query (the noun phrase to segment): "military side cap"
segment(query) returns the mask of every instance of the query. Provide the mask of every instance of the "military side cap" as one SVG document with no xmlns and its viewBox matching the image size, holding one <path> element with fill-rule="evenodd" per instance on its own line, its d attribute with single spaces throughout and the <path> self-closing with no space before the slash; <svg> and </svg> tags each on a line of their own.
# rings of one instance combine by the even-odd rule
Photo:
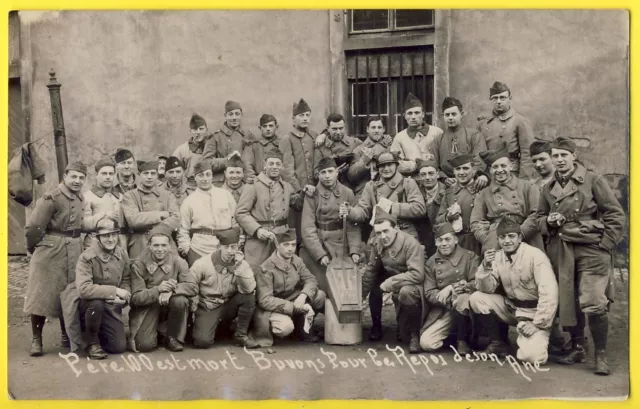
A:
<svg viewBox="0 0 640 409">
<path fill-rule="evenodd" d="M 133 158 L 133 154 L 130 150 L 122 148 L 118 148 L 116 152 L 114 158 L 114 159 L 116 163 L 120 163 L 125 161 L 131 158 Z"/>
<path fill-rule="evenodd" d="M 184 171 L 185 167 L 183 163 L 180 159 L 174 156 L 169 156 L 171 157 L 167 158 L 167 162 L 165 166 L 165 172 L 169 172 L 168 171 L 179 167 L 183 169 Z"/>
<path fill-rule="evenodd" d="M 453 227 L 450 223 L 445 222 L 437 225 L 434 228 L 434 233 L 436 238 L 437 238 L 449 233 L 453 233 L 455 236 L 455 231 Z"/>
<path fill-rule="evenodd" d="M 491 85 L 490 92 L 490 97 L 494 95 L 502 93 L 507 91 L 511 94 L 509 87 L 505 84 L 501 82 L 497 81 L 496 80 L 492 86 Z"/>
<path fill-rule="evenodd" d="M 240 237 L 240 233 L 239 229 L 235 228 L 225 229 L 227 230 L 217 231 L 216 235 L 221 245 L 227 245 L 238 244 Z"/>
<path fill-rule="evenodd" d="M 418 171 L 423 168 L 427 167 L 431 167 L 437 170 L 440 168 L 435 160 L 428 160 L 420 158 L 419 158 L 415 160 L 416 164 L 416 168 Z"/>
<path fill-rule="evenodd" d="M 297 237 L 295 229 L 288 229 L 288 230 L 282 233 L 278 234 L 276 234 L 276 238 L 279 244 L 298 240 L 297 239 Z"/>
<path fill-rule="evenodd" d="M 296 116 L 303 113 L 312 111 L 311 110 L 311 109 L 307 103 L 302 97 L 299 102 L 293 104 L 293 116 Z"/>
<path fill-rule="evenodd" d="M 347 153 L 347 154 L 336 156 L 335 155 L 334 160 L 337 166 L 340 166 L 344 164 L 351 164 L 355 158 L 355 154 L 351 153 Z"/>
<path fill-rule="evenodd" d="M 159 165 L 157 160 L 152 160 L 144 162 L 140 165 L 138 167 L 139 172 L 141 172 L 155 170 L 157 171 Z"/>
<path fill-rule="evenodd" d="M 146 162 L 142 160 L 136 160 L 136 166 L 138 169 L 139 170 L 142 165 Z"/>
<path fill-rule="evenodd" d="M 397 157 L 394 153 L 390 152 L 384 152 L 379 155 L 378 156 L 376 160 L 376 166 L 380 166 L 384 164 L 393 163 L 398 164 L 399 162 Z"/>
<path fill-rule="evenodd" d="M 96 226 L 97 230 L 95 234 L 96 236 L 114 233 L 119 233 L 120 229 L 119 228 L 118 222 L 106 217 L 98 221 Z"/>
<path fill-rule="evenodd" d="M 197 175 L 204 172 L 208 170 L 212 170 L 212 162 L 207 159 L 202 159 L 197 162 L 194 166 L 194 175 Z"/>
<path fill-rule="evenodd" d="M 423 108 L 423 104 L 422 103 L 416 96 L 411 93 L 409 93 L 405 100 L 404 106 L 404 110 L 405 112 L 410 109 L 418 107 Z"/>
<path fill-rule="evenodd" d="M 453 155 L 448 159 L 448 163 L 454 168 L 456 168 L 463 165 L 468 163 L 472 163 L 474 159 L 472 154 L 463 154 L 457 153 Z"/>
<path fill-rule="evenodd" d="M 374 223 L 386 221 L 391 221 L 389 222 L 397 223 L 397 217 L 393 215 L 390 214 L 381 208 L 380 206 L 376 205 L 375 214 L 375 218 Z"/>
<path fill-rule="evenodd" d="M 503 235 L 509 233 L 521 233 L 521 229 L 519 224 L 518 224 L 512 219 L 508 215 L 504 215 L 498 224 L 496 231 L 497 236 Z"/>
<path fill-rule="evenodd" d="M 264 126 L 266 124 L 271 122 L 275 122 L 277 125 L 277 122 L 276 117 L 270 114 L 263 114 L 260 118 L 259 122 L 260 126 Z"/>
<path fill-rule="evenodd" d="M 157 156 L 158 161 L 159 160 L 162 160 L 160 159 L 167 161 L 168 157 L 165 155 L 161 155 L 163 154 Z"/>
<path fill-rule="evenodd" d="M 482 159 L 487 166 L 491 166 L 495 161 L 504 157 L 509 157 L 509 153 L 507 147 L 504 142 L 498 149 L 485 151 L 479 153 L 480 158 Z"/>
<path fill-rule="evenodd" d="M 160 223 L 153 227 L 149 234 L 149 241 L 153 237 L 157 235 L 163 235 L 169 238 L 170 240 L 172 237 L 173 231 L 171 227 L 164 223 Z"/>
<path fill-rule="evenodd" d="M 108 157 L 100 159 L 95 165 L 94 168 L 96 172 L 98 172 L 104 167 L 108 167 L 106 166 L 113 167 L 115 168 L 115 162 L 110 158 Z"/>
<path fill-rule="evenodd" d="M 202 126 L 207 126 L 207 124 L 204 118 L 198 114 L 197 113 L 193 113 L 189 125 L 191 129 L 197 129 Z"/>
<path fill-rule="evenodd" d="M 67 164 L 65 171 L 76 171 L 84 174 L 85 176 L 88 173 L 87 166 L 81 162 L 77 161 L 76 162 L 72 162 Z"/>
<path fill-rule="evenodd" d="M 456 106 L 462 111 L 462 103 L 457 99 L 456 98 L 447 96 L 448 97 L 445 97 L 442 103 L 442 110 L 444 111 L 449 108 Z"/>
<path fill-rule="evenodd" d="M 236 156 L 233 157 L 225 161 L 225 167 L 228 168 L 240 168 L 245 169 L 245 165 L 244 161 Z"/>
<path fill-rule="evenodd" d="M 283 155 L 281 151 L 279 149 L 275 148 L 267 151 L 264 156 L 264 160 L 266 161 L 268 159 L 273 158 L 280 159 L 282 162 L 283 158 Z"/>
<path fill-rule="evenodd" d="M 225 113 L 235 110 L 242 110 L 241 104 L 235 101 L 230 100 L 225 103 Z"/>
<path fill-rule="evenodd" d="M 550 153 L 552 145 L 552 143 L 548 141 L 540 140 L 535 140 L 530 146 L 530 156 L 539 155 L 537 154 L 543 153 L 545 152 Z"/>
<path fill-rule="evenodd" d="M 574 154 L 577 148 L 577 147 L 574 141 L 568 138 L 562 137 L 557 137 L 553 142 L 551 146 L 551 148 L 564 150 L 568 151 Z"/>
<path fill-rule="evenodd" d="M 325 169 L 330 168 L 337 168 L 338 165 L 334 159 L 330 157 L 324 157 L 319 160 L 316 169 L 319 172 Z"/>
</svg>

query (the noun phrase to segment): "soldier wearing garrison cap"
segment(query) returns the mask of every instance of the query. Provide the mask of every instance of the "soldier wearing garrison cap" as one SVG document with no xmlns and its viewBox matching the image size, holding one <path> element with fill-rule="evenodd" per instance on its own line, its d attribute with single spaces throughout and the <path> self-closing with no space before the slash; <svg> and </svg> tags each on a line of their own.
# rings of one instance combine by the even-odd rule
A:
<svg viewBox="0 0 640 409">
<path fill-rule="evenodd" d="M 484 138 L 488 149 L 493 150 L 498 148 L 502 142 L 507 144 L 509 156 L 512 162 L 512 170 L 517 177 L 527 178 L 532 174 L 531 170 L 529 146 L 533 140 L 532 128 L 528 119 L 515 111 L 511 106 L 512 95 L 510 89 L 506 84 L 496 81 L 490 89 L 489 95 L 493 108 L 492 115 L 478 117 L 478 130 Z"/>
<path fill-rule="evenodd" d="M 132 152 L 128 149 L 118 148 L 114 156 L 114 161 L 116 165 L 116 179 L 114 182 L 114 190 L 121 194 L 123 194 L 131 190 L 136 189 L 137 186 L 136 181 L 136 175 L 137 163 Z"/>
<path fill-rule="evenodd" d="M 165 181 L 166 171 L 166 167 L 168 156 L 162 154 L 157 156 L 158 164 L 158 182 L 159 186 L 163 185 Z"/>
<path fill-rule="evenodd" d="M 257 288 L 256 295 L 258 304 L 254 318 L 254 337 L 261 346 L 272 346 L 274 336 L 281 338 L 289 335 L 294 332 L 300 341 L 316 342 L 320 339 L 310 329 L 307 333 L 304 328 L 306 318 L 313 313 L 312 321 L 316 314 L 323 312 L 326 298 L 326 294 L 318 288 L 317 280 L 305 265 L 301 258 L 295 255 L 297 238 L 295 230 L 288 229 L 277 234 L 277 244 L 276 249 L 270 257 L 262 263 L 256 273 Z"/>
<path fill-rule="evenodd" d="M 137 259 L 147 247 L 148 235 L 151 229 L 161 223 L 168 225 L 173 231 L 179 227 L 179 208 L 175 196 L 163 189 L 157 186 L 157 170 L 158 162 L 153 160 L 142 163 L 139 169 L 140 182 L 137 188 L 128 192 L 124 196 L 122 205 L 129 232 L 129 255 L 132 260 Z"/>
<path fill-rule="evenodd" d="M 225 104 L 224 122 L 220 125 L 219 129 L 213 133 L 212 137 L 206 141 L 203 153 L 203 158 L 211 160 L 213 168 L 213 184 L 217 187 L 221 187 L 224 181 L 224 176 L 223 172 L 226 159 L 234 156 L 241 157 L 244 150 L 247 145 L 247 141 L 251 141 L 255 138 L 250 130 L 243 127 L 242 122 L 243 110 L 240 104 L 235 101 L 227 101 Z"/>
<path fill-rule="evenodd" d="M 90 247 L 93 236 L 92 232 L 96 230 L 98 221 L 105 217 L 116 221 L 122 228 L 126 227 L 122 206 L 123 194 L 114 188 L 114 183 L 116 179 L 116 164 L 111 158 L 106 157 L 99 160 L 94 166 L 96 174 L 94 186 L 84 194 L 85 199 L 84 204 L 84 229 L 87 233 L 84 240 L 84 250 Z M 128 243 L 126 234 L 120 234 L 118 244 L 126 253 Z"/>
<path fill-rule="evenodd" d="M 81 235 L 84 224 L 84 197 L 81 191 L 87 175 L 87 166 L 79 162 L 71 162 L 66 167 L 62 182 L 54 189 L 38 199 L 25 227 L 26 245 L 27 249 L 32 255 L 29 262 L 29 274 L 23 312 L 30 314 L 32 330 L 31 356 L 39 356 L 43 354 L 42 330 L 46 317 L 59 317 L 62 336 L 61 343 L 63 347 L 69 347 L 69 341 L 65 329 L 60 297 L 60 293 L 75 280 L 76 263 L 83 250 Z"/>
<path fill-rule="evenodd" d="M 167 158 L 167 162 L 165 168 L 166 180 L 162 187 L 165 190 L 175 196 L 178 206 L 182 204 L 186 198 L 192 191 L 188 184 L 186 176 L 184 163 L 177 156 L 171 156 Z"/>
<path fill-rule="evenodd" d="M 278 126 L 277 118 L 270 114 L 263 114 L 259 120 L 259 124 L 260 136 L 255 137 L 247 141 L 247 146 L 245 146 L 242 157 L 246 167 L 246 177 L 247 181 L 253 181 L 263 169 L 264 157 L 265 152 L 275 149 L 279 149 L 281 137 L 277 134 Z"/>
<path fill-rule="evenodd" d="M 534 169 L 538 175 L 533 183 L 541 192 L 543 187 L 554 178 L 555 169 L 551 157 L 551 150 L 552 144 L 550 141 L 536 140 L 530 145 L 530 154 Z"/>
<path fill-rule="evenodd" d="M 357 264 L 360 258 L 360 247 L 361 243 L 360 228 L 352 222 L 348 222 L 346 228 L 346 247 L 349 254 L 343 254 L 345 245 L 343 238 L 343 221 L 339 214 L 339 205 L 345 202 L 355 206 L 356 200 L 353 191 L 339 182 L 338 177 L 338 166 L 332 157 L 321 158 L 316 166 L 319 182 L 312 197 L 305 194 L 301 225 L 303 245 L 300 249 L 300 256 L 307 266 L 316 277 L 318 281 L 319 288 L 326 292 L 328 288 L 328 283 L 326 277 L 326 268 L 331 260 L 349 256 Z"/>
<path fill-rule="evenodd" d="M 540 193 L 530 182 L 517 178 L 512 172 L 512 163 L 507 146 L 503 143 L 498 150 L 485 151 L 480 153 L 481 158 L 485 161 L 492 180 L 490 185 L 476 195 L 470 219 L 470 228 L 485 252 L 490 249 L 496 249 L 498 244 L 495 230 L 498 223 L 504 216 L 508 216 L 517 222 L 521 227 L 524 239 L 528 243 L 544 251 L 542 239 L 536 223 L 536 215 Z"/>
<path fill-rule="evenodd" d="M 504 356 L 508 353 L 507 338 L 502 336 L 498 326 L 498 321 L 517 327 L 518 336 L 516 357 L 520 360 L 534 364 L 545 364 L 548 358 L 548 342 L 558 304 L 558 287 L 550 261 L 544 252 L 523 242 L 521 227 L 517 222 L 505 217 L 498 223 L 497 230 L 499 248 L 485 253 L 482 263 L 476 272 L 475 283 L 477 291 L 470 296 L 469 303 L 479 322 L 486 330 L 491 340 L 484 353 Z"/>
<path fill-rule="evenodd" d="M 433 229 L 436 224 L 437 217 L 446 188 L 445 184 L 439 181 L 441 173 L 438 164 L 433 160 L 416 159 L 416 169 L 418 173 L 415 179 L 424 198 L 426 207 L 426 215 L 416 222 L 420 243 L 425 246 L 426 258 L 434 254 L 436 250 L 435 243 L 435 238 L 433 234 Z"/>
<path fill-rule="evenodd" d="M 419 335 L 422 317 L 423 306 L 424 260 L 424 249 L 414 237 L 402 231 L 397 229 L 397 219 L 394 213 L 390 214 L 381 208 L 377 208 L 375 213 L 374 232 L 376 239 L 362 277 L 362 297 L 369 295 L 369 303 L 372 320 L 372 327 L 368 339 L 377 341 L 382 338 L 382 292 L 392 293 L 392 299 L 396 307 L 398 327 L 398 336 L 401 340 L 409 341 L 409 353 L 420 353 Z"/>
<path fill-rule="evenodd" d="M 469 295 L 475 291 L 475 274 L 480 262 L 478 255 L 458 245 L 458 239 L 452 225 L 446 222 L 436 226 L 435 231 L 437 252 L 427 260 L 425 267 L 425 277 L 424 288 L 427 310 L 423 313 L 424 318 L 420 340 L 420 345 L 423 350 L 432 352 L 442 347 L 444 341 L 449 335 L 452 328 L 456 328 L 457 336 L 456 350 L 463 356 L 471 352 L 469 347 L 470 319 Z"/>
<path fill-rule="evenodd" d="M 613 270 L 612 255 L 623 234 L 627 217 L 607 182 L 602 176 L 586 169 L 577 159 L 575 142 L 568 138 L 558 138 L 551 144 L 551 157 L 555 167 L 554 179 L 543 187 L 538 210 L 538 225 L 547 241 L 547 252 L 558 274 L 559 290 L 559 312 L 560 324 L 564 327 L 571 327 L 572 351 L 568 356 L 558 362 L 568 364 L 586 361 L 584 338 L 584 313 L 587 317 L 595 349 L 595 374 L 608 375 L 610 370 L 606 357 L 606 350 L 609 324 L 608 317 L 609 304 L 613 299 Z"/>
<path fill-rule="evenodd" d="M 428 148 L 436 138 L 443 133 L 442 129 L 425 123 L 425 111 L 422 102 L 413 95 L 409 93 L 406 99 L 404 109 L 404 117 L 408 124 L 408 128 L 398 133 L 395 137 L 391 146 L 390 150 L 398 155 L 399 159 L 399 171 L 406 175 L 414 174 L 416 170 L 416 165 L 415 160 L 419 158 L 426 159 L 433 159 L 433 155 Z"/>
<path fill-rule="evenodd" d="M 193 169 L 195 165 L 202 157 L 204 149 L 205 143 L 212 135 L 204 118 L 195 112 L 191 118 L 189 124 L 191 136 L 188 141 L 178 146 L 171 156 L 178 158 L 182 163 L 185 175 L 190 190 L 195 189 L 195 185 Z"/>
</svg>

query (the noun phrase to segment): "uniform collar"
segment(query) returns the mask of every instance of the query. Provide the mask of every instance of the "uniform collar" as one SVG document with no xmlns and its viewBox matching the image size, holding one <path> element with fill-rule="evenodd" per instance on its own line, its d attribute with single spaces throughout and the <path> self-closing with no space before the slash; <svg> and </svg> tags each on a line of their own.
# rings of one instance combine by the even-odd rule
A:
<svg viewBox="0 0 640 409">
<path fill-rule="evenodd" d="M 194 142 L 194 136 L 191 136 L 188 141 L 187 144 L 191 152 L 199 154 L 203 153 L 204 146 L 206 142 L 211 136 L 211 134 L 207 134 L 209 135 L 206 135 L 202 142 L 198 143 Z"/>
<path fill-rule="evenodd" d="M 571 179 L 580 184 L 584 183 L 586 175 L 586 169 L 583 165 L 579 163 L 575 163 L 574 165 L 574 169 L 570 175 L 569 174 L 569 179 Z M 555 180 L 559 180 L 560 176 L 556 170 L 554 177 Z"/>
<path fill-rule="evenodd" d="M 511 175 L 511 179 L 505 184 L 495 183 L 492 182 L 491 187 L 492 194 L 493 193 L 497 192 L 500 188 L 500 187 L 505 186 L 512 190 L 516 190 L 518 183 L 518 182 L 517 178 L 513 175 Z"/>
<path fill-rule="evenodd" d="M 330 140 L 335 144 L 336 144 L 340 143 L 348 147 L 352 145 L 353 143 L 353 141 L 351 137 L 347 135 L 345 135 L 341 140 L 337 141 L 336 141 L 332 139 Z M 329 137 L 328 137 L 329 139 L 331 138 Z"/>
<path fill-rule="evenodd" d="M 410 138 L 413 139 L 420 133 L 423 136 L 428 134 L 430 128 L 430 124 L 424 123 L 423 124 L 414 130 L 410 128 L 407 128 L 407 133 Z"/>
<path fill-rule="evenodd" d="M 119 261 L 122 257 L 118 247 L 115 248 L 113 253 L 110 253 L 104 250 L 102 246 L 99 243 L 97 237 L 96 240 L 92 240 L 91 247 L 98 258 L 103 262 L 108 262 L 113 256 Z"/>
<path fill-rule="evenodd" d="M 385 137 L 387 135 L 383 135 L 378 142 L 374 141 L 369 137 L 368 136 L 364 143 L 363 141 L 364 146 L 370 148 L 374 147 L 377 143 L 384 147 L 387 148 L 392 144 L 390 143 L 386 144 L 384 143 Z"/>
<path fill-rule="evenodd" d="M 142 186 L 138 186 L 137 189 L 141 192 L 147 194 L 154 194 L 154 195 L 159 197 L 160 195 L 156 185 L 154 188 L 148 190 Z"/>
<path fill-rule="evenodd" d="M 328 199 L 332 193 L 338 199 L 341 195 L 341 186 L 342 186 L 339 181 L 338 181 L 335 186 L 331 189 L 326 188 L 320 181 L 317 185 L 317 186 L 316 190 L 320 196 L 325 197 L 323 198 Z"/>
<path fill-rule="evenodd" d="M 274 251 L 271 257 L 271 260 L 275 266 L 277 268 L 282 271 L 286 272 L 290 269 L 289 268 L 293 266 L 293 257 L 289 260 L 288 261 L 279 255 L 277 251 Z"/>
<path fill-rule="evenodd" d="M 176 187 L 171 186 L 168 180 L 164 183 L 164 186 L 166 190 L 174 194 L 176 194 L 180 196 L 184 194 L 185 194 L 188 189 L 188 187 L 187 182 L 185 177 L 183 177 L 182 182 L 180 186 Z"/>
<path fill-rule="evenodd" d="M 497 257 L 501 263 L 512 265 L 518 265 L 522 264 L 521 261 L 524 252 L 528 246 L 528 244 L 522 241 L 520 245 L 511 258 L 511 262 L 505 253 L 503 249 L 499 251 Z"/>
<path fill-rule="evenodd" d="M 377 186 L 382 186 L 380 185 L 388 184 L 391 189 L 395 189 L 403 181 L 403 177 L 400 172 L 396 171 L 396 173 L 389 181 L 385 181 L 380 178 L 376 183 Z"/>
<path fill-rule="evenodd" d="M 112 188 L 108 190 L 103 188 L 96 184 L 91 188 L 91 192 L 93 193 L 100 198 L 103 198 L 106 193 L 110 193 L 116 197 L 116 198 L 120 199 L 120 193 L 116 191 L 115 192 L 112 186 Z"/>
<path fill-rule="evenodd" d="M 62 182 L 58 185 L 60 190 L 68 199 L 73 200 L 74 196 L 80 199 L 80 200 L 84 200 L 84 198 L 81 192 L 75 193 L 68 189 L 64 182 Z"/>
<path fill-rule="evenodd" d="M 225 135 L 230 136 L 233 132 L 237 132 L 241 134 L 244 138 L 245 134 L 245 131 L 241 124 L 238 128 L 234 129 L 231 129 L 227 124 L 225 120 L 221 125 L 220 127 L 220 131 L 224 133 Z"/>
<path fill-rule="evenodd" d="M 261 135 L 260 136 L 257 140 L 257 142 L 266 147 L 267 145 L 272 144 L 275 146 L 279 146 L 279 137 L 277 134 L 272 137 L 268 139 Z"/>
<path fill-rule="evenodd" d="M 223 185 L 224 188 L 229 191 L 232 192 L 236 191 L 237 192 L 241 193 L 245 185 L 246 184 L 242 183 L 236 188 L 233 188 L 225 181 Z"/>
<path fill-rule="evenodd" d="M 445 261 L 449 261 L 454 267 L 458 265 L 459 264 L 461 259 L 464 254 L 464 252 L 460 247 L 459 245 L 456 245 L 456 248 L 453 253 L 448 256 L 446 256 L 442 255 L 439 251 L 436 251 L 435 258 L 435 260 Z"/>
<path fill-rule="evenodd" d="M 512 107 L 508 111 L 502 114 L 498 115 L 497 116 L 495 112 L 491 113 L 493 114 L 493 118 L 497 118 L 501 120 L 501 121 L 505 121 L 510 118 L 514 116 L 516 112 L 515 111 Z"/>
<path fill-rule="evenodd" d="M 276 183 L 280 183 L 282 186 L 282 180 L 281 176 L 277 181 L 275 181 L 271 179 L 263 172 L 261 172 L 258 176 L 257 178 L 260 182 L 269 187 Z"/>
<path fill-rule="evenodd" d="M 311 136 L 308 129 L 304 131 L 301 131 L 296 128 L 293 128 L 290 133 L 298 138 L 302 138 L 306 135 L 309 135 L 311 138 Z"/>
<path fill-rule="evenodd" d="M 150 251 L 146 251 L 143 259 L 143 263 L 150 274 L 153 274 L 159 269 L 166 274 L 171 274 L 172 271 L 171 254 L 168 254 L 166 258 L 161 262 L 159 263 L 154 260 L 152 255 Z"/>
<path fill-rule="evenodd" d="M 395 257 L 398 253 L 404 242 L 404 238 L 402 235 L 407 233 L 397 230 L 396 236 L 393 241 L 388 247 L 384 247 L 381 243 L 379 239 L 376 244 L 378 248 L 378 253 L 382 253 L 384 250 L 388 250 L 390 257 Z"/>
<path fill-rule="evenodd" d="M 465 186 L 464 187 L 460 185 L 456 180 L 456 182 L 452 187 L 453 193 L 457 194 L 458 193 L 463 189 L 465 189 L 471 193 L 472 194 L 473 194 L 477 193 L 474 188 L 474 184 L 475 178 L 474 178 Z"/>
</svg>

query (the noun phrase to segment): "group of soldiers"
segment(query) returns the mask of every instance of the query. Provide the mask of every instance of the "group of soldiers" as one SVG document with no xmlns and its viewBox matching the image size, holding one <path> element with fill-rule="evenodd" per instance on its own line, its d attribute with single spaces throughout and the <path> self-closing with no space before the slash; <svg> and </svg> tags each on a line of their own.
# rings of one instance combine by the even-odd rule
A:
<svg viewBox="0 0 640 409">
<path fill-rule="evenodd" d="M 200 349 L 212 346 L 217 334 L 232 334 L 236 345 L 250 348 L 272 345 L 275 337 L 295 336 L 304 341 L 319 341 L 318 332 L 312 326 L 315 315 L 323 311 L 328 292 L 327 269 L 332 260 L 351 259 L 362 271 L 362 300 L 368 300 L 372 321 L 369 340 L 381 341 L 383 295 L 388 292 L 396 308 L 398 342 L 407 343 L 411 353 L 437 350 L 450 341 L 463 356 L 479 346 L 483 334 L 487 354 L 509 354 L 508 326 L 517 326 L 517 359 L 543 365 L 552 353 L 557 362 L 567 364 L 586 362 L 585 325 L 588 321 L 595 350 L 595 373 L 605 375 L 611 372 L 605 355 L 612 288 L 612 255 L 626 225 L 625 214 L 605 180 L 577 160 L 576 144 L 570 139 L 534 140 L 529 121 L 511 107 L 512 95 L 507 85 L 495 81 L 489 93 L 493 114 L 479 118 L 477 130 L 461 126 L 465 112 L 458 98 L 446 97 L 441 106 L 446 129 L 426 124 L 423 104 L 409 93 L 403 111 L 408 127 L 393 137 L 387 134 L 384 118 L 370 117 L 365 141 L 347 135 L 343 115 L 331 113 L 321 134 L 308 129 L 312 111 L 303 98 L 292 107 L 293 129 L 282 136 L 275 116 L 262 114 L 256 136 L 242 124 L 242 105 L 231 100 L 225 104 L 224 122 L 212 133 L 203 117 L 193 114 L 189 125 L 192 136 L 170 155 L 142 162 L 127 148 L 95 163 L 95 186 L 83 193 L 88 166 L 78 162 L 70 163 L 59 186 L 39 199 L 26 226 L 27 247 L 32 254 L 25 309 L 31 316 L 33 336 L 31 356 L 43 355 L 42 330 L 46 317 L 60 317 L 63 347 L 85 348 L 90 359 L 103 359 L 110 353 L 153 350 L 160 342 L 172 351 L 180 351 L 187 342 Z M 128 337 L 122 318 L 122 308 L 130 305 Z"/>
</svg>

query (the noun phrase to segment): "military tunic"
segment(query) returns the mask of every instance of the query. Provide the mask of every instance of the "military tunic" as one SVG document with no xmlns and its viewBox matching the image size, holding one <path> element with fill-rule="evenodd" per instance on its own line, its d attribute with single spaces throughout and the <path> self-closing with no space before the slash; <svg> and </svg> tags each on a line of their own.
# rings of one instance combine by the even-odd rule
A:
<svg viewBox="0 0 640 409">
<path fill-rule="evenodd" d="M 172 156 L 179 158 L 185 166 L 185 175 L 189 188 L 193 189 L 195 188 L 194 167 L 197 162 L 201 160 L 203 153 L 205 143 L 207 139 L 211 138 L 210 134 L 200 143 L 194 143 L 194 136 L 190 137 L 189 141 L 182 144 L 177 147 Z"/>
<path fill-rule="evenodd" d="M 128 184 L 124 184 L 120 179 L 120 178 L 119 174 L 118 174 L 114 183 L 113 190 L 114 193 L 118 193 L 122 195 L 129 191 L 134 190 L 137 188 L 136 180 L 136 176 L 134 173 L 132 176 L 132 182 Z"/>
<path fill-rule="evenodd" d="M 97 223 L 103 218 L 107 212 L 112 212 L 122 232 L 126 230 L 126 223 L 122 209 L 122 204 L 123 194 L 113 190 L 108 191 L 95 184 L 90 190 L 84 194 L 84 229 L 86 233 L 83 246 L 86 251 L 90 246 L 94 235 L 90 233 L 96 230 Z M 128 243 L 126 234 L 120 234 L 118 243 L 120 247 L 126 251 Z"/>
<path fill-rule="evenodd" d="M 220 127 L 205 143 L 202 155 L 202 159 L 211 159 L 214 170 L 213 184 L 219 187 L 224 181 L 224 175 L 221 171 L 225 168 L 227 156 L 236 151 L 242 155 L 244 149 L 246 145 L 245 141 L 253 139 L 254 137 L 250 130 L 245 129 L 241 126 L 235 129 L 231 129 L 224 121 Z"/>
<path fill-rule="evenodd" d="M 453 153 L 470 154 L 474 156 L 474 164 L 475 169 L 480 170 L 484 169 L 485 165 L 479 157 L 479 153 L 487 150 L 487 146 L 483 136 L 475 130 L 461 127 L 454 131 L 448 128 L 445 129 L 443 134 L 436 137 L 429 147 L 429 150 L 434 156 L 435 161 L 438 165 L 440 170 L 450 178 L 454 177 L 453 167 L 448 162 Z"/>
<path fill-rule="evenodd" d="M 29 266 L 29 274 L 24 307 L 24 311 L 29 314 L 52 317 L 62 317 L 60 294 L 69 284 L 75 281 L 76 264 L 83 250 L 81 234 L 84 222 L 84 196 L 80 193 L 74 193 L 61 183 L 58 187 L 37 200 L 35 207 L 25 227 L 26 243 L 27 248 L 32 254 Z"/>
<path fill-rule="evenodd" d="M 238 203 L 243 191 L 244 191 L 245 187 L 245 183 L 241 183 L 237 188 L 232 188 L 225 180 L 225 182 L 222 186 L 222 188 L 228 191 L 233 197 L 236 203 Z"/>
<path fill-rule="evenodd" d="M 176 198 L 176 202 L 179 208 L 184 201 L 193 191 L 188 185 L 186 177 L 179 186 L 175 187 L 170 185 L 168 181 L 164 183 L 161 187 L 166 191 L 172 194 Z"/>
<path fill-rule="evenodd" d="M 462 219 L 462 230 L 456 234 L 459 240 L 458 244 L 463 248 L 472 251 L 481 256 L 482 245 L 476 238 L 470 228 L 471 220 L 471 215 L 474 207 L 475 199 L 479 193 L 474 190 L 474 180 L 471 180 L 466 187 L 462 187 L 458 182 L 446 189 L 445 193 L 438 212 L 437 219 L 437 224 L 447 222 L 447 216 L 449 207 L 456 203 L 460 206 L 461 211 L 460 215 Z"/>
<path fill-rule="evenodd" d="M 277 149 L 280 149 L 280 138 L 277 134 L 270 138 L 266 138 L 261 135 L 246 141 L 246 145 L 242 154 L 242 159 L 246 167 L 245 172 L 247 179 L 254 178 L 263 171 L 265 156 L 267 152 Z"/>
<path fill-rule="evenodd" d="M 384 136 L 378 141 L 373 141 L 369 136 L 365 141 L 354 148 L 353 152 L 355 156 L 354 160 L 348 170 L 347 175 L 349 181 L 357 198 L 361 196 L 363 190 L 367 182 L 372 181 L 372 175 L 376 174 L 375 161 L 369 159 L 361 153 L 364 148 L 370 148 L 373 152 L 373 158 L 377 157 L 384 152 L 388 152 L 392 142 L 386 143 L 384 141 Z"/>
<path fill-rule="evenodd" d="M 435 238 L 433 234 L 433 230 L 437 223 L 437 217 L 445 192 L 446 187 L 443 182 L 438 182 L 436 186 L 430 191 L 426 189 L 422 184 L 417 184 L 423 196 L 426 206 L 426 216 L 421 218 L 416 221 L 416 226 L 418 230 L 419 240 L 422 245 L 425 246 L 425 253 L 428 258 L 436 252 L 435 242 Z"/>
<path fill-rule="evenodd" d="M 419 158 L 427 159 L 434 157 L 429 148 L 431 144 L 437 137 L 443 133 L 441 128 L 424 123 L 421 127 L 416 130 L 406 129 L 400 132 L 396 135 L 390 148 L 390 151 L 396 153 L 400 160 L 398 170 L 405 175 L 410 175 L 416 172 L 416 164 L 415 160 Z"/>
<path fill-rule="evenodd" d="M 333 141 L 327 136 L 326 142 L 329 142 L 330 146 L 328 148 L 327 143 L 315 148 L 314 157 L 314 170 L 319 162 L 322 158 L 333 158 L 353 153 L 353 152 L 362 142 L 357 138 L 345 135 L 341 141 Z M 348 177 L 348 169 L 339 175 L 339 181 L 344 185 L 351 189 L 356 186 L 352 186 Z"/>
<path fill-rule="evenodd" d="M 317 133 L 310 130 L 303 131 L 293 130 L 288 134 L 283 136 L 280 142 L 280 150 L 282 151 L 284 159 L 284 168 L 282 174 L 283 180 L 291 184 L 295 191 L 299 191 L 306 185 L 314 185 L 314 175 L 313 171 L 314 161 L 314 146 Z"/>
</svg>

